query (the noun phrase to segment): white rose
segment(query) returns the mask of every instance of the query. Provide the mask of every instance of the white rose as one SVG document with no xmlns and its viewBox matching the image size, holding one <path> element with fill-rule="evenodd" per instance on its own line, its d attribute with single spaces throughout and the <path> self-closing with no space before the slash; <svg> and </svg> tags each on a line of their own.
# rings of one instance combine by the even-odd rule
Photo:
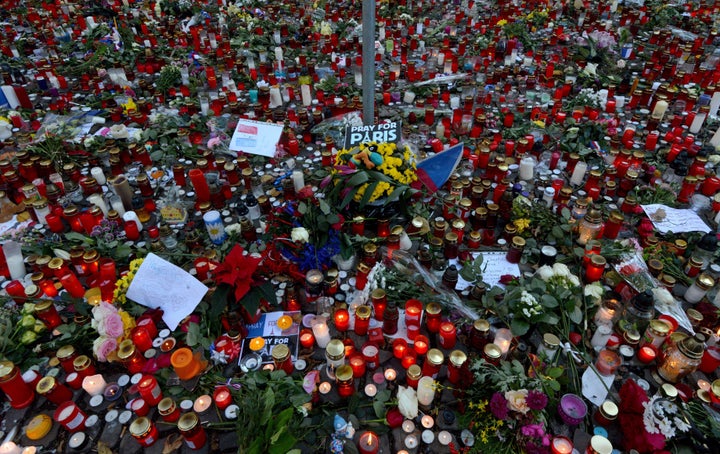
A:
<svg viewBox="0 0 720 454">
<path fill-rule="evenodd" d="M 399 386 L 397 394 L 398 398 L 398 409 L 405 418 L 410 419 L 415 419 L 418 415 L 418 401 L 415 389 L 409 387 Z"/>
<path fill-rule="evenodd" d="M 564 277 L 571 278 L 569 277 L 573 275 L 572 274 L 567 266 L 567 265 L 560 263 L 555 263 L 553 266 L 553 274 Z"/>
<path fill-rule="evenodd" d="M 225 231 L 229 234 L 240 234 L 242 230 L 242 226 L 238 223 L 234 223 L 225 227 Z"/>
<path fill-rule="evenodd" d="M 595 282 L 584 287 L 584 296 L 593 298 L 596 302 L 600 300 L 604 294 L 604 290 L 602 286 L 599 282 Z"/>
<path fill-rule="evenodd" d="M 544 281 L 548 281 L 554 275 L 553 270 L 553 268 L 547 265 L 545 265 L 537 269 L 535 274 L 539 277 Z"/>
<path fill-rule="evenodd" d="M 291 239 L 295 242 L 307 243 L 309 240 L 309 232 L 304 228 L 302 227 L 292 228 L 291 235 Z"/>
<path fill-rule="evenodd" d="M 507 405 L 509 409 L 520 413 L 525 414 L 530 410 L 529 406 L 527 404 L 526 400 L 528 392 L 525 388 L 520 390 L 512 390 L 505 392 L 504 398 L 508 401 Z"/>
</svg>

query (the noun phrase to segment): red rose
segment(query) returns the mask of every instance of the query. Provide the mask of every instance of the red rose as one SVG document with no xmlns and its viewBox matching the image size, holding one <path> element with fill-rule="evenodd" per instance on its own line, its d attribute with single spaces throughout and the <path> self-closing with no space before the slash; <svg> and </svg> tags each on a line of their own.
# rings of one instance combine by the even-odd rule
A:
<svg viewBox="0 0 720 454">
<path fill-rule="evenodd" d="M 389 427 L 394 429 L 401 426 L 404 420 L 404 417 L 397 407 L 394 407 L 387 411 L 386 416 L 386 422 Z"/>
</svg>

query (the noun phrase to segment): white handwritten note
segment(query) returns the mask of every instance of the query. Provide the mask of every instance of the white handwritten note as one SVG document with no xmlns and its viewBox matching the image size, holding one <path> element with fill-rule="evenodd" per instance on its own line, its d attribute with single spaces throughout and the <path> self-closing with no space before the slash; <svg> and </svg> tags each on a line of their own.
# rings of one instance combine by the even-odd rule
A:
<svg viewBox="0 0 720 454">
<path fill-rule="evenodd" d="M 484 270 L 482 274 L 483 282 L 490 287 L 496 286 L 505 287 L 500 282 L 500 278 L 504 275 L 511 275 L 516 277 L 520 277 L 520 270 L 518 265 L 511 263 L 506 260 L 506 252 L 502 251 L 486 251 L 472 254 L 474 258 L 479 254 L 483 254 L 483 259 L 482 266 Z M 461 277 L 459 277 L 456 289 L 463 290 L 472 284 L 466 281 Z M 456 260 L 451 262 L 457 265 Z"/>
<path fill-rule="evenodd" d="M 711 230 L 696 213 L 689 209 L 676 209 L 660 204 L 653 204 L 649 205 L 641 205 L 643 209 L 652 222 L 655 227 L 659 232 L 664 234 L 670 232 L 677 233 L 698 231 L 706 233 Z"/>
<path fill-rule="evenodd" d="M 180 322 L 194 310 L 208 290 L 206 286 L 190 274 L 181 268 L 151 253 L 147 256 L 138 270 L 127 292 L 127 297 L 144 306 L 154 308 L 159 308 L 163 310 L 163 319 L 169 328 L 174 331 Z"/>
<path fill-rule="evenodd" d="M 583 396 L 596 406 L 600 406 L 605 400 L 614 381 L 614 375 L 610 376 L 601 375 L 592 365 L 586 369 L 582 377 L 582 392 Z"/>
</svg>

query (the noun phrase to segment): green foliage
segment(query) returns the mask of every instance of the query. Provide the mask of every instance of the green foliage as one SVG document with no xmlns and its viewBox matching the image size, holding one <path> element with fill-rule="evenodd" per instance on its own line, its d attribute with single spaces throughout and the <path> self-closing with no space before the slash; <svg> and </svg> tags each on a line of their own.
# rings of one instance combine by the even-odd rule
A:
<svg viewBox="0 0 720 454">
<path fill-rule="evenodd" d="M 238 412 L 237 429 L 238 452 L 253 454 L 285 454 L 294 446 L 300 436 L 298 434 L 302 417 L 297 409 L 310 401 L 310 395 L 305 392 L 301 385 L 282 371 L 265 372 L 264 370 L 247 374 L 241 380 L 241 387 L 233 391 L 235 402 L 243 402 Z"/>
</svg>

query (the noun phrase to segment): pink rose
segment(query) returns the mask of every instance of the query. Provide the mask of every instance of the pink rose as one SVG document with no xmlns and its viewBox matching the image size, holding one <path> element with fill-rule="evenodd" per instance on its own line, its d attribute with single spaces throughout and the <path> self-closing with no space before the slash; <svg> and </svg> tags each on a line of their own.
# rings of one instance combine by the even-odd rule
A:
<svg viewBox="0 0 720 454">
<path fill-rule="evenodd" d="M 117 341 L 113 338 L 102 336 L 93 341 L 93 352 L 97 359 L 102 362 L 107 362 L 107 356 L 113 352 L 117 349 Z"/>
<path fill-rule="evenodd" d="M 101 336 L 108 336 L 114 338 L 118 338 L 124 335 L 124 326 L 121 315 L 117 314 L 111 314 L 104 318 L 103 320 L 99 321 L 98 332 Z"/>
<path fill-rule="evenodd" d="M 505 392 L 504 398 L 508 401 L 507 405 L 509 409 L 523 414 L 526 414 L 529 410 L 526 400 L 528 392 L 525 388 L 520 390 L 512 390 Z"/>
<path fill-rule="evenodd" d="M 97 306 L 93 307 L 92 311 L 93 317 L 97 322 L 104 319 L 109 315 L 118 313 L 118 309 L 111 304 L 104 301 L 101 301 Z"/>
</svg>

